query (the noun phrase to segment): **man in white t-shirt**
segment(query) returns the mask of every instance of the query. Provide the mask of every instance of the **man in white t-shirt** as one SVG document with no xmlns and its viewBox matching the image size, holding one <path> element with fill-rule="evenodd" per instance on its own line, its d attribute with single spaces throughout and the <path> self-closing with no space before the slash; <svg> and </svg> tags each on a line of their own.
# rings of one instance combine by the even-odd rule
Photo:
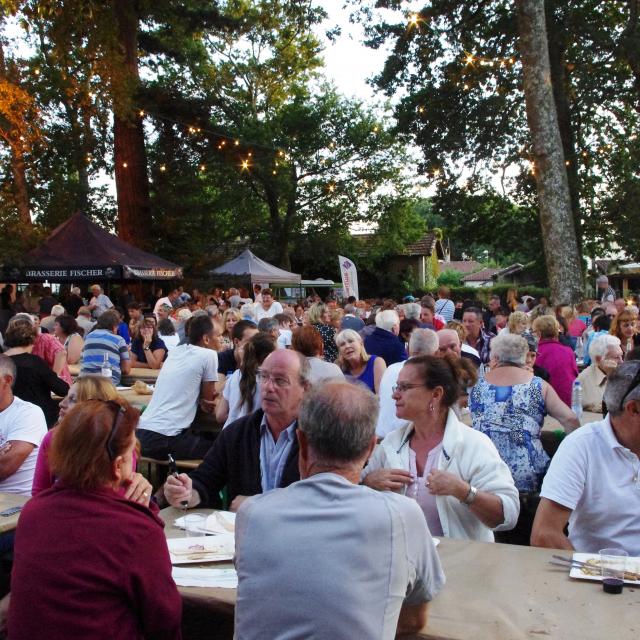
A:
<svg viewBox="0 0 640 640">
<path fill-rule="evenodd" d="M 90 290 L 92 292 L 93 296 L 89 302 L 89 308 L 93 316 L 93 318 L 97 320 L 103 313 L 114 306 L 110 299 L 103 291 L 101 286 L 96 284 L 91 287 Z"/>
<path fill-rule="evenodd" d="M 141 443 L 142 455 L 165 460 L 170 452 L 174 458 L 189 459 L 199 459 L 204 457 L 213 442 L 188 430 L 194 420 L 199 403 L 203 411 L 210 413 L 214 411 L 214 401 L 217 394 L 215 384 L 218 379 L 218 364 L 216 348 L 220 339 L 209 316 L 192 317 L 189 329 L 189 343 L 177 346 L 171 350 L 159 374 L 150 404 L 142 415 L 136 434 Z"/>
<path fill-rule="evenodd" d="M 268 288 L 262 289 L 262 297 L 261 302 L 256 302 L 255 307 L 255 321 L 258 322 L 264 318 L 269 318 L 273 317 L 277 314 L 283 313 L 283 309 L 281 304 L 273 299 L 272 289 Z"/>
<path fill-rule="evenodd" d="M 640 556 L 640 361 L 629 361 L 620 365 L 609 376 L 603 399 L 609 412 L 604 420 L 582 426 L 564 439 L 552 460 L 541 490 L 541 500 L 536 514 L 530 542 L 535 546 L 595 553 L 604 548 L 622 548 L 631 556 Z M 568 522 L 568 538 L 563 532 Z"/>
<path fill-rule="evenodd" d="M 395 401 L 392 396 L 394 387 L 398 379 L 399 374 L 406 361 L 402 361 L 391 365 L 386 369 L 382 377 L 378 394 L 380 409 L 376 429 L 376 435 L 381 439 L 389 432 L 406 425 L 408 421 L 396 417 Z M 411 333 L 409 341 L 409 357 L 414 357 L 426 355 L 434 355 L 438 350 L 439 345 L 437 333 L 432 330 L 416 328 Z"/>
<path fill-rule="evenodd" d="M 11 358 L 0 354 L 0 492 L 13 493 L 30 497 L 37 456 L 37 449 L 47 431 L 46 421 L 42 410 L 37 406 L 14 396 L 12 390 L 16 375 L 16 368 Z"/>
</svg>

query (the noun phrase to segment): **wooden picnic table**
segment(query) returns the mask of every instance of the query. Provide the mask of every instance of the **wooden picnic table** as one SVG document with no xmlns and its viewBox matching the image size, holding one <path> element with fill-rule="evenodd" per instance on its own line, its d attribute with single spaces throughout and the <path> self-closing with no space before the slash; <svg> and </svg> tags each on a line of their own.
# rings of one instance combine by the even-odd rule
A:
<svg viewBox="0 0 640 640">
<path fill-rule="evenodd" d="M 30 499 L 29 497 L 11 493 L 0 492 L 0 512 L 12 507 L 23 506 Z M 15 530 L 17 526 L 20 514 L 19 512 L 9 516 L 0 516 L 0 534 L 3 534 L 11 532 Z"/>
<path fill-rule="evenodd" d="M 548 564 L 554 553 L 565 555 L 569 552 L 512 545 L 482 543 L 442 538 L 438 550 L 447 580 L 445 587 L 430 605 L 428 623 L 421 632 L 411 637 L 417 640 L 529 640 L 543 638 L 554 640 L 579 640 L 605 638 L 615 634 L 617 640 L 636 640 L 640 629 L 640 619 L 635 612 L 640 608 L 640 588 L 626 587 L 621 595 L 614 596 L 604 593 L 600 583 L 569 579 L 568 569 Z M 179 587 L 188 609 L 232 617 L 237 593 L 234 589 Z M 185 533 L 173 527 L 173 521 L 183 513 L 179 509 L 167 508 L 160 512 L 167 525 L 165 530 L 167 537 L 181 536 Z M 213 510 L 195 509 L 199 512 L 209 513 Z"/>
<path fill-rule="evenodd" d="M 121 384 L 125 386 L 130 386 L 135 383 L 135 381 L 140 380 L 152 384 L 157 380 L 160 370 L 149 369 L 145 368 L 134 367 L 128 375 L 122 375 Z M 79 364 L 69 365 L 69 371 L 74 378 L 79 375 L 81 367 Z"/>
</svg>

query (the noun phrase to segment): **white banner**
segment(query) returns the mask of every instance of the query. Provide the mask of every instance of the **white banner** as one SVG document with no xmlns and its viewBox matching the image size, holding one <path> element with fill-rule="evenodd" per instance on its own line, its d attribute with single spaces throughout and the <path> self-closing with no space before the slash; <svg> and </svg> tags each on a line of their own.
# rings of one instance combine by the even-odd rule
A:
<svg viewBox="0 0 640 640">
<path fill-rule="evenodd" d="M 358 283 L 356 265 L 349 259 L 343 256 L 339 256 L 338 255 L 344 293 L 346 298 L 353 296 L 359 300 Z"/>
</svg>

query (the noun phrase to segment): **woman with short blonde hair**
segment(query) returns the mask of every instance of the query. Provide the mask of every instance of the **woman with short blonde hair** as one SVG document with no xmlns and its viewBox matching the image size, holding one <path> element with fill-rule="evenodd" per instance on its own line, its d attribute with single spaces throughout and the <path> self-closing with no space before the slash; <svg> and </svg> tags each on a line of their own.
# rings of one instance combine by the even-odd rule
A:
<svg viewBox="0 0 640 640">
<path fill-rule="evenodd" d="M 379 388 L 380 382 L 386 368 L 386 362 L 380 357 L 367 354 L 362 338 L 359 333 L 351 329 L 345 329 L 334 338 L 340 354 L 336 362 L 349 381 L 362 383 L 369 387 L 372 392 L 377 393 Z"/>
</svg>

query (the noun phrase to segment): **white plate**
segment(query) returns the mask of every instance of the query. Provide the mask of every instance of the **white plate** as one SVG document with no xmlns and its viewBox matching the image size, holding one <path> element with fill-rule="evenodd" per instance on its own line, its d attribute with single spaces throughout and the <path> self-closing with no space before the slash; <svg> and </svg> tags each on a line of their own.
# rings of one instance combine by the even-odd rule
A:
<svg viewBox="0 0 640 640">
<path fill-rule="evenodd" d="M 585 573 L 581 567 L 572 567 L 569 576 L 573 578 L 601 582 L 601 575 L 599 574 L 592 575 L 588 573 Z M 635 573 L 640 573 L 640 557 L 627 557 L 626 570 Z M 599 554 L 581 553 L 573 553 L 573 559 L 582 562 L 593 559 L 599 561 Z M 625 584 L 640 585 L 640 581 L 625 580 Z"/>
<path fill-rule="evenodd" d="M 214 535 L 221 534 L 229 534 L 233 535 L 235 531 L 235 525 L 236 513 L 225 511 L 215 511 L 207 516 L 204 527 L 190 528 L 190 530 L 204 534 Z M 184 515 L 174 521 L 174 526 L 181 529 L 185 529 L 185 524 Z"/>
<path fill-rule="evenodd" d="M 234 555 L 234 536 L 227 536 L 219 535 L 214 537 L 203 536 L 199 537 L 171 538 L 167 540 L 171 560 L 172 564 L 200 564 L 204 563 L 228 561 L 232 560 Z"/>
</svg>

